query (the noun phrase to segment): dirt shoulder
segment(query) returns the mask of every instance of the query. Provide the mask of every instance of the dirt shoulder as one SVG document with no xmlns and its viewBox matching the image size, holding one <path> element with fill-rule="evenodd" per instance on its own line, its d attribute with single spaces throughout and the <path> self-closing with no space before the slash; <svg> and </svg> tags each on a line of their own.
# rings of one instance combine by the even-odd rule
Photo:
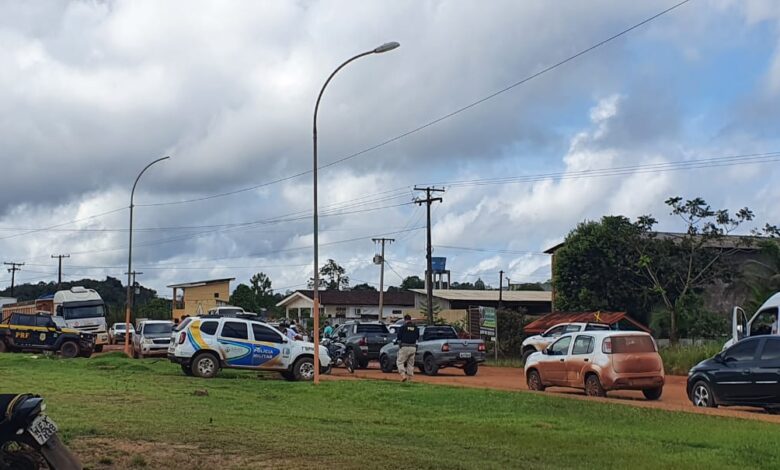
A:
<svg viewBox="0 0 780 470">
<path fill-rule="evenodd" d="M 686 376 L 667 376 L 662 398 L 657 401 L 647 401 L 640 391 L 619 391 L 609 392 L 607 398 L 598 398 L 586 397 L 582 391 L 567 388 L 551 387 L 544 392 L 575 399 L 592 400 L 646 408 L 653 408 L 666 410 L 764 421 L 780 423 L 780 416 L 767 414 L 764 410 L 744 407 L 736 407 L 709 409 L 694 407 L 688 399 L 686 391 Z M 441 385 L 537 393 L 528 391 L 522 370 L 517 368 L 481 366 L 476 376 L 468 377 L 460 369 L 444 369 L 436 376 L 431 377 L 416 373 L 414 381 Z M 376 380 L 400 381 L 400 377 L 397 373 L 387 374 L 380 371 L 375 363 L 371 363 L 370 369 L 358 370 L 352 375 L 344 369 L 334 369 L 331 375 L 323 377 L 327 380 L 371 379 Z"/>
</svg>

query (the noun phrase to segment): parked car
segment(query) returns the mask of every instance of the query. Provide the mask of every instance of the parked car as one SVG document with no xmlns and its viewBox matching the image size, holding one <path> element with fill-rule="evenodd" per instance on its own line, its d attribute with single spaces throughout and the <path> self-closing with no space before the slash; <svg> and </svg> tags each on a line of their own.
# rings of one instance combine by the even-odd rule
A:
<svg viewBox="0 0 780 470">
<path fill-rule="evenodd" d="M 166 355 L 172 339 L 173 322 L 166 320 L 144 320 L 139 324 L 137 333 L 132 337 L 133 343 L 133 358 L 143 358 L 147 356 L 153 356 Z"/>
<path fill-rule="evenodd" d="M 184 374 L 207 378 L 212 378 L 223 368 L 231 368 L 276 371 L 289 380 L 312 380 L 314 375 L 314 345 L 308 342 L 288 340 L 280 331 L 261 321 L 243 318 L 223 317 L 212 317 L 195 317 L 180 331 L 176 340 L 168 349 L 168 357 L 172 362 L 180 364 Z M 330 365 L 330 359 L 326 347 L 320 346 L 319 351 L 321 371 L 326 372 Z"/>
<path fill-rule="evenodd" d="M 457 367 L 462 369 L 466 375 L 473 376 L 477 374 L 480 363 L 485 362 L 485 345 L 482 340 L 468 339 L 460 339 L 457 332 L 452 326 L 445 325 L 419 326 L 420 335 L 415 356 L 415 364 L 427 375 L 436 375 L 441 368 L 450 367 Z M 396 367 L 399 345 L 391 343 L 383 347 L 380 352 L 379 360 L 382 371 L 386 373 L 392 372 Z"/>
<path fill-rule="evenodd" d="M 58 352 L 62 356 L 67 358 L 82 357 L 90 357 L 95 347 L 95 335 L 72 328 L 67 327 L 64 319 L 60 316 L 53 316 L 50 312 L 28 313 L 17 313 L 10 315 L 4 322 L 0 323 L 0 352 L 31 351 L 47 351 Z"/>
<path fill-rule="evenodd" d="M 609 390 L 641 390 L 647 400 L 656 400 L 661 397 L 665 378 L 662 360 L 657 351 L 657 346 L 651 335 L 642 332 L 600 331 L 585 331 L 563 335 L 541 352 L 531 354 L 528 358 L 524 370 L 529 389 L 542 392 L 547 386 L 560 386 L 584 389 L 586 395 L 604 397 Z"/>
<path fill-rule="evenodd" d="M 244 314 L 256 316 L 256 313 L 246 312 L 242 307 L 230 306 L 218 306 L 220 307 L 210 308 L 207 314 L 209 316 L 233 316 L 244 315 Z"/>
<path fill-rule="evenodd" d="M 525 363 L 528 357 L 535 352 L 539 352 L 545 349 L 554 341 L 561 336 L 568 333 L 574 333 L 582 331 L 606 331 L 610 330 L 609 325 L 597 323 L 572 322 L 574 323 L 560 323 L 548 329 L 540 335 L 535 335 L 527 337 L 521 344 L 522 362 Z"/>
<path fill-rule="evenodd" d="M 330 336 L 345 345 L 348 352 L 353 355 L 353 364 L 360 368 L 366 368 L 371 360 L 378 360 L 380 351 L 390 340 L 390 335 L 386 325 L 377 321 L 364 321 L 350 320 L 338 326 Z"/>
<path fill-rule="evenodd" d="M 393 336 L 397 334 L 398 329 L 405 324 L 405 319 L 400 319 L 387 325 L 389 333 Z M 425 324 L 425 320 L 418 320 L 414 319 L 411 321 L 417 325 L 417 326 L 421 326 Z"/>
<path fill-rule="evenodd" d="M 712 358 L 702 361 L 689 371 L 687 383 L 688 397 L 694 406 L 704 407 L 730 406 L 734 405 L 762 407 L 772 414 L 780 412 L 780 336 L 753 336 L 741 340 Z"/>
<path fill-rule="evenodd" d="M 108 332 L 110 344 L 124 344 L 125 338 L 126 328 L 127 324 L 123 322 L 119 323 L 114 323 L 111 327 Z M 131 323 L 130 325 L 129 333 L 132 342 L 132 336 L 136 333 Z"/>
</svg>

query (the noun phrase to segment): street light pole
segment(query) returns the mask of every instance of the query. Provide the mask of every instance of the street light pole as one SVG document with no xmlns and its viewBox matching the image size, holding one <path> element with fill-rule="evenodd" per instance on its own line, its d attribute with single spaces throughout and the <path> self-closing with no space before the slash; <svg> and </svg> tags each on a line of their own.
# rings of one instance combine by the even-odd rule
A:
<svg viewBox="0 0 780 470">
<path fill-rule="evenodd" d="M 318 157 L 317 134 L 317 123 L 318 109 L 325 89 L 336 74 L 348 64 L 364 56 L 382 53 L 392 50 L 400 46 L 398 42 L 389 42 L 369 51 L 358 54 L 339 65 L 330 75 L 321 88 L 314 108 L 313 125 L 313 245 L 313 266 L 314 270 L 313 279 L 313 307 L 312 312 L 313 320 L 314 354 L 314 383 L 318 385 L 320 372 L 319 351 L 319 268 L 318 257 L 319 253 L 318 240 Z"/>
<path fill-rule="evenodd" d="M 134 198 L 134 193 L 137 185 L 142 175 L 153 165 L 157 163 L 170 158 L 169 155 L 155 160 L 150 163 L 138 174 L 131 191 L 130 204 L 129 235 L 128 266 L 127 275 L 128 273 L 126 299 L 126 329 L 124 351 L 128 356 L 131 354 L 129 340 L 130 336 L 128 333 L 130 329 L 132 298 L 132 289 L 131 278 L 132 268 L 133 224 Z"/>
</svg>

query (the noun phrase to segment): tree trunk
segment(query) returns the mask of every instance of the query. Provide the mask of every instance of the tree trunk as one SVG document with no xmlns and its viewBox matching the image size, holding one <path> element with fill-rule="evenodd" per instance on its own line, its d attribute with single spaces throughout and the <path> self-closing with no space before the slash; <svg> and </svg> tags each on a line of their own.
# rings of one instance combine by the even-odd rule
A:
<svg viewBox="0 0 780 470">
<path fill-rule="evenodd" d="M 678 344 L 679 339 L 677 333 L 677 316 L 676 309 L 673 308 L 669 310 L 670 316 L 670 325 L 669 334 L 670 344 L 674 345 Z"/>
</svg>

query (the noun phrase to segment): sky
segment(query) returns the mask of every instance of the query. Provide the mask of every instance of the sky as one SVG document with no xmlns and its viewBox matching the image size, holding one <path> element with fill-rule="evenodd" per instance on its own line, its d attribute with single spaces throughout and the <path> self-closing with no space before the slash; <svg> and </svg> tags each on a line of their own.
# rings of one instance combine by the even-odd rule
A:
<svg viewBox="0 0 780 470">
<path fill-rule="evenodd" d="M 500 269 L 515 283 L 544 281 L 550 278 L 550 259 L 545 253 L 579 223 L 609 215 L 655 215 L 662 230 L 682 230 L 663 202 L 670 196 L 702 197 L 716 209 L 752 208 L 757 217 L 749 229 L 780 221 L 779 156 L 745 157 L 780 152 L 780 1 L 693 0 L 617 38 L 518 85 L 510 87 L 673 6 L 677 1 L 354 1 L 0 1 L 0 259 L 24 264 L 16 282 L 55 281 L 58 267 L 52 255 L 65 254 L 63 279 L 126 277 L 130 191 L 139 172 L 154 159 L 171 156 L 145 172 L 135 191 L 133 266 L 141 283 L 170 297 L 169 284 L 228 277 L 247 283 L 253 272 L 266 272 L 280 292 L 304 287 L 312 274 L 312 114 L 317 95 L 328 75 L 345 60 L 391 40 L 401 43 L 399 49 L 358 59 L 336 74 L 322 98 L 319 114 L 320 264 L 331 258 L 346 268 L 353 284 L 380 282 L 373 237 L 395 238 L 386 249 L 386 285 L 398 285 L 404 276 L 423 275 L 425 263 L 425 207 L 414 204 L 415 186 L 435 185 L 446 190 L 432 209 L 433 255 L 446 257 L 453 281 L 497 283 Z M 1 273 L 0 288 L 10 285 L 10 273 Z"/>
</svg>

